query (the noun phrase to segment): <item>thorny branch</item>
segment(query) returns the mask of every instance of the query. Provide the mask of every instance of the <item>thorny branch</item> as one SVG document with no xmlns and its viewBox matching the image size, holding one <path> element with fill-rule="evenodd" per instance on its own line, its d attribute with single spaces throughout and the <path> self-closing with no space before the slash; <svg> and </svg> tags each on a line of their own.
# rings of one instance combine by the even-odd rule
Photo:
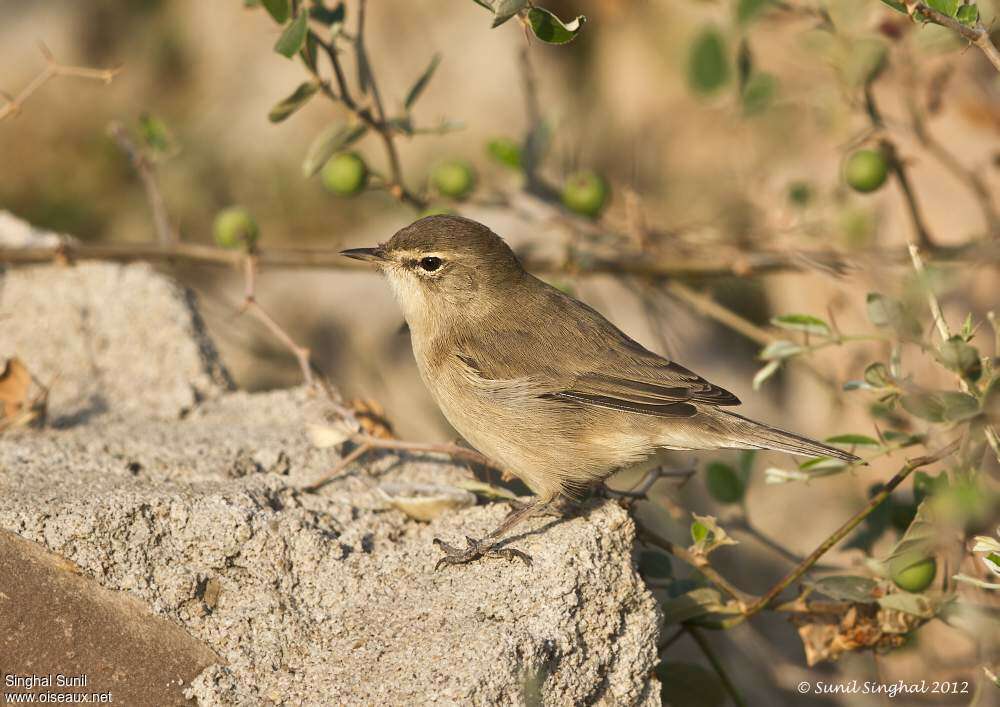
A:
<svg viewBox="0 0 1000 707">
<path fill-rule="evenodd" d="M 969 26 L 931 7 L 923 2 L 911 0 L 904 0 L 909 15 L 913 18 L 918 12 L 935 23 L 954 31 L 980 49 L 997 70 L 1000 71 L 1000 50 L 993 44 L 989 32 L 978 19 L 975 26 Z"/>
<path fill-rule="evenodd" d="M 636 518 L 638 536 L 644 542 L 660 548 L 698 571 L 710 582 L 735 600 L 740 611 L 738 615 L 726 620 L 722 627 L 730 628 L 743 622 L 763 609 L 801 612 L 809 609 L 796 602 L 775 607 L 773 603 L 782 592 L 817 564 L 822 557 L 842 540 L 882 504 L 897 487 L 916 469 L 930 465 L 950 456 L 959 448 L 960 439 L 956 439 L 944 447 L 927 455 L 909 460 L 865 506 L 822 542 L 812 552 L 760 597 L 755 597 L 742 591 L 722 576 L 710 563 L 706 557 L 695 554 L 653 531 Z"/>
<path fill-rule="evenodd" d="M 763 250 L 746 254 L 739 263 L 719 258 L 694 259 L 651 254 L 626 253 L 614 258 L 595 257 L 579 255 L 572 259 L 539 257 L 529 254 L 521 258 L 525 268 L 537 274 L 579 277 L 604 274 L 631 275 L 648 278 L 702 279 L 724 277 L 750 277 L 782 272 L 807 272 L 814 266 L 849 272 L 863 267 L 868 262 L 877 262 L 881 265 L 902 265 L 910 263 L 906 248 L 888 248 L 842 253 L 830 250 L 801 253 Z M 0 262 L 10 264 L 33 264 L 64 260 L 95 260 L 177 262 L 217 266 L 239 266 L 244 258 L 240 252 L 209 245 L 180 242 L 168 248 L 149 243 L 65 243 L 56 247 L 0 247 Z M 368 270 L 362 266 L 342 257 L 337 249 L 263 249 L 256 253 L 260 267 L 279 268 L 312 268 L 338 270 Z M 937 262 L 988 265 L 1000 262 L 1000 245 L 993 243 L 976 243 L 963 246 L 938 246 L 927 250 Z"/>
<path fill-rule="evenodd" d="M 111 69 L 98 69 L 59 64 L 55 59 L 52 53 L 43 43 L 39 43 L 40 50 L 46 62 L 45 68 L 32 79 L 15 97 L 0 91 L 0 96 L 5 102 L 0 108 L 0 121 L 19 112 L 29 97 L 51 79 L 55 77 L 76 77 L 101 81 L 106 84 L 110 83 L 120 70 L 120 67 Z"/>
</svg>

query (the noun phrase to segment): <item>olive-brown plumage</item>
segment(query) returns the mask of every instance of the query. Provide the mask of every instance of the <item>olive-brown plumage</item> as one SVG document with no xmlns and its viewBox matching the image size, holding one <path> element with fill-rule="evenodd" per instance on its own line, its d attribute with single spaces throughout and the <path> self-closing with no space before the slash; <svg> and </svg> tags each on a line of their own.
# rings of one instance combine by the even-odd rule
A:
<svg viewBox="0 0 1000 707">
<path fill-rule="evenodd" d="M 647 459 L 664 449 L 772 449 L 811 456 L 826 455 L 857 462 L 852 454 L 742 417 L 727 409 L 741 402 L 733 395 L 682 366 L 645 349 L 588 306 L 526 273 L 507 244 L 482 224 L 456 216 L 432 216 L 416 221 L 376 248 L 345 251 L 344 255 L 374 262 L 389 281 L 405 314 L 420 375 L 450 424 L 475 448 L 524 481 L 538 497 L 532 505 L 514 513 L 489 539 L 494 539 L 516 522 L 562 495 L 573 495 L 619 470 Z M 472 540 L 462 552 L 441 543 L 449 553 L 445 561 L 458 562 L 489 554 L 491 548 Z"/>
</svg>

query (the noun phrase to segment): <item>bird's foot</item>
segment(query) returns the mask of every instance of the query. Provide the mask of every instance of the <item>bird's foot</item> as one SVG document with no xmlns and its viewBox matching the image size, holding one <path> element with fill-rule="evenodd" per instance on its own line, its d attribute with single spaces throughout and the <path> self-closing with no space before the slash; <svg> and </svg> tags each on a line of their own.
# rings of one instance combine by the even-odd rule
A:
<svg viewBox="0 0 1000 707">
<path fill-rule="evenodd" d="M 482 558 L 500 558 L 510 560 L 519 559 L 529 566 L 533 563 L 530 555 L 514 548 L 500 547 L 496 544 L 491 544 L 481 540 L 477 540 L 466 536 L 467 546 L 464 550 L 457 548 L 437 538 L 433 539 L 434 544 L 440 547 L 445 554 L 435 565 L 435 570 L 439 570 L 442 566 L 451 565 L 466 564 Z"/>
</svg>

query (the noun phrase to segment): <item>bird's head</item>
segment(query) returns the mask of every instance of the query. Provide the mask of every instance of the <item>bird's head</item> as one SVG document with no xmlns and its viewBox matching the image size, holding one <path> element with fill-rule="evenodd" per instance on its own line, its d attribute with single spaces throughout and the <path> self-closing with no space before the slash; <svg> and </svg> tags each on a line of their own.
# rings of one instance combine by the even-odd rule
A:
<svg viewBox="0 0 1000 707">
<path fill-rule="evenodd" d="M 461 312 L 471 314 L 504 295 L 505 290 L 516 286 L 525 273 L 510 247 L 487 227 L 470 219 L 449 215 L 436 215 L 423 218 L 400 230 L 388 241 L 373 248 L 359 248 L 342 251 L 344 256 L 372 263 L 386 276 L 410 325 L 428 316 L 450 318 Z"/>
</svg>

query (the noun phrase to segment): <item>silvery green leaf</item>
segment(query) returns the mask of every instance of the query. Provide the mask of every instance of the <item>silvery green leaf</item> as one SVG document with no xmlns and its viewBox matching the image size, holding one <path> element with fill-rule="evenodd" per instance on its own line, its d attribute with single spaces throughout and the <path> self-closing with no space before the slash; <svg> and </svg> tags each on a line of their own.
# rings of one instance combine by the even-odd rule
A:
<svg viewBox="0 0 1000 707">
<path fill-rule="evenodd" d="M 699 588 L 675 598 L 665 601 L 661 606 L 665 624 L 680 623 L 716 611 L 724 610 L 724 606 L 721 601 L 721 596 L 717 590 L 709 588 Z"/>
<path fill-rule="evenodd" d="M 832 444 L 836 444 L 858 446 L 867 446 L 878 447 L 882 446 L 878 440 L 868 436 L 857 434 L 844 434 L 826 438 L 825 442 Z"/>
<path fill-rule="evenodd" d="M 492 24 L 493 29 L 505 23 L 524 8 L 527 4 L 527 0 L 497 0 L 494 12 L 495 14 Z"/>
<path fill-rule="evenodd" d="M 759 356 L 763 360 L 774 360 L 790 358 L 803 352 L 805 348 L 793 342 L 785 340 L 778 340 L 770 343 L 763 349 Z"/>
<path fill-rule="evenodd" d="M 805 314 L 789 314 L 777 316 L 771 319 L 771 323 L 776 326 L 787 329 L 821 335 L 829 335 L 831 332 L 829 325 L 823 320 L 811 315 Z"/>
<path fill-rule="evenodd" d="M 528 21 L 535 36 L 542 41 L 551 44 L 566 44 L 574 39 L 586 21 L 586 17 L 582 15 L 567 23 L 563 23 L 558 17 L 551 12 L 542 8 L 532 7 L 528 13 Z"/>
<path fill-rule="evenodd" d="M 759 390 L 765 381 L 777 372 L 781 364 L 781 360 L 771 360 L 755 374 L 752 383 L 752 390 Z"/>
<path fill-rule="evenodd" d="M 318 90 L 319 86 L 315 81 L 301 83 L 294 92 L 273 107 L 267 116 L 270 122 L 276 123 L 281 122 L 287 118 L 307 103 Z"/>
<path fill-rule="evenodd" d="M 288 0 L 260 0 L 260 3 L 276 22 L 280 24 L 284 24 L 288 20 L 290 12 Z"/>
<path fill-rule="evenodd" d="M 432 58 L 428 66 L 412 86 L 408 93 L 404 102 L 405 109 L 409 111 L 426 87 L 433 75 L 441 60 L 441 54 L 435 54 Z"/>
<path fill-rule="evenodd" d="M 779 484 L 797 481 L 809 481 L 811 477 L 809 474 L 796 470 L 787 470 L 774 467 L 770 467 L 765 470 L 765 484 Z"/>
<path fill-rule="evenodd" d="M 876 601 L 876 590 L 880 584 L 876 581 L 867 577 L 851 575 L 833 575 L 806 582 L 806 585 L 831 598 L 838 601 L 847 601 L 863 603 L 871 603 Z"/>
<path fill-rule="evenodd" d="M 965 583 L 986 589 L 1000 590 L 1000 583 L 993 583 L 987 582 L 978 578 L 963 574 L 959 574 L 953 575 L 953 579 Z"/>
<path fill-rule="evenodd" d="M 364 136 L 367 131 L 367 126 L 360 124 L 347 124 L 337 123 L 330 126 L 319 134 L 314 140 L 310 146 L 303 164 L 303 173 L 308 178 L 318 172 L 330 157 L 351 145 Z"/>
<path fill-rule="evenodd" d="M 299 13 L 294 19 L 284 30 L 274 46 L 274 50 L 287 58 L 292 58 L 304 45 L 308 29 L 308 8 L 302 8 Z"/>
</svg>

